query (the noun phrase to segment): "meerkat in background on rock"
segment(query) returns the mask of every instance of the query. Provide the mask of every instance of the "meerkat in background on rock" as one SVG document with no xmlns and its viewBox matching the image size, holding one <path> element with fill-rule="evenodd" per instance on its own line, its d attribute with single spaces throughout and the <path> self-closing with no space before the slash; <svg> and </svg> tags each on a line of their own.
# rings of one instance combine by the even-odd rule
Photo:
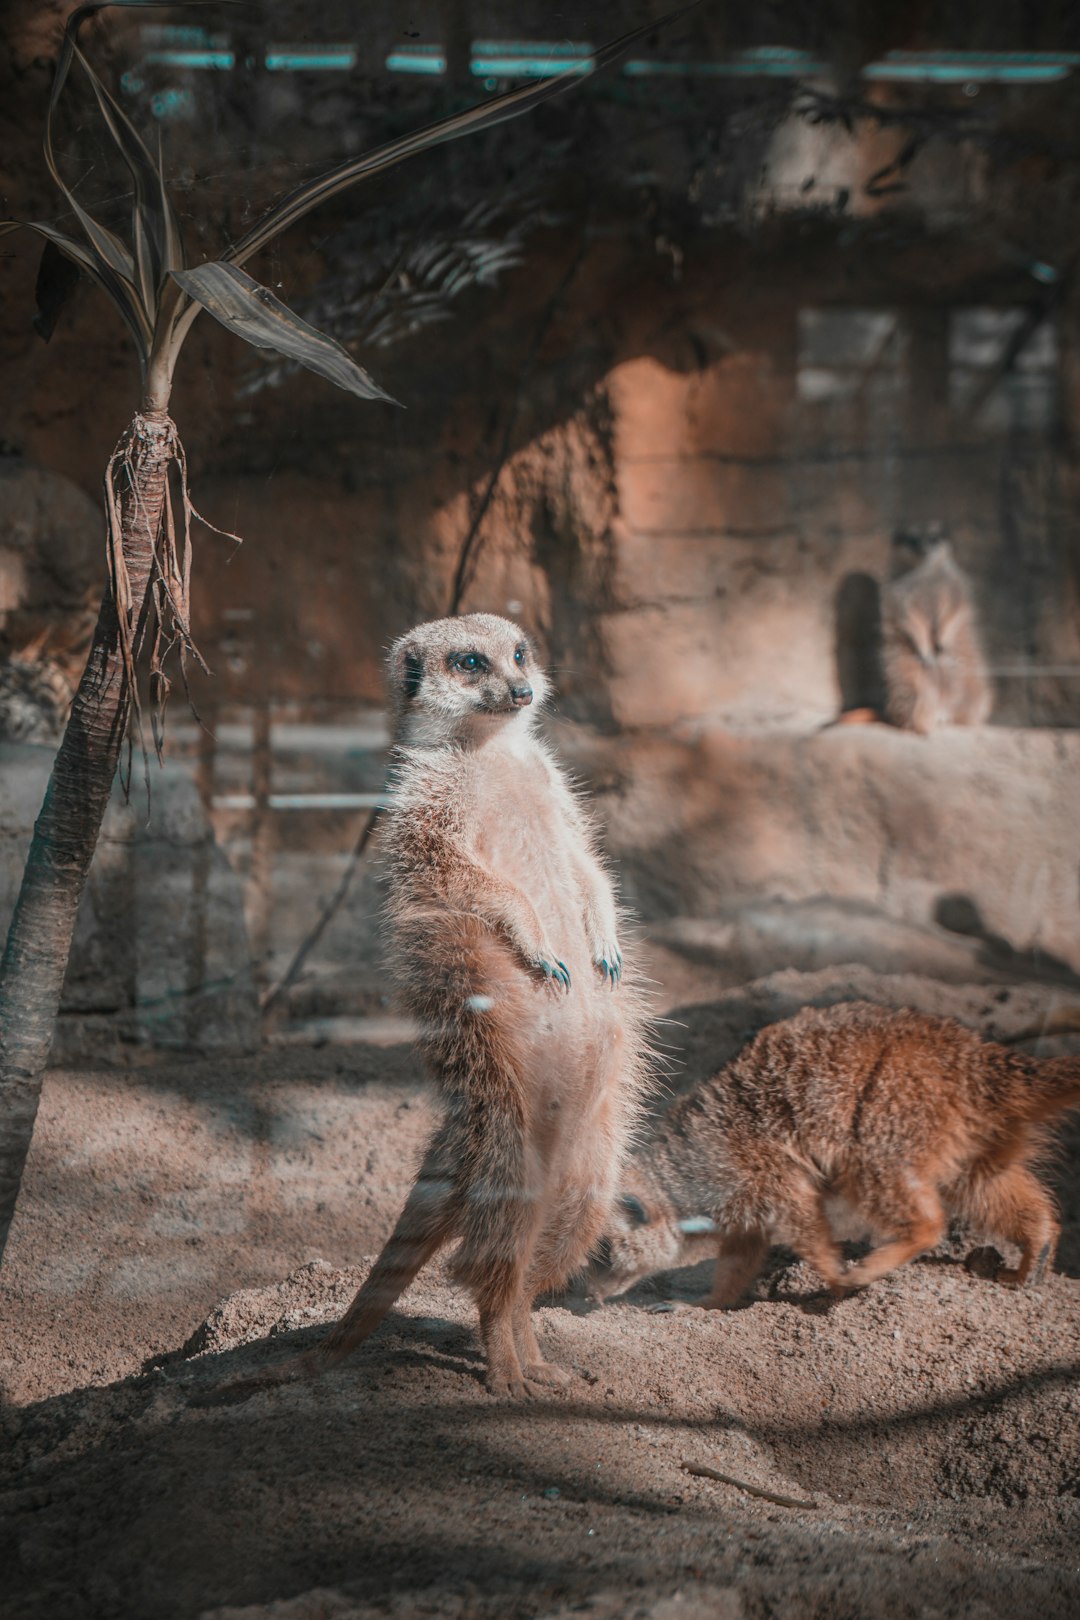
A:
<svg viewBox="0 0 1080 1620">
<path fill-rule="evenodd" d="M 1080 1056 L 1041 1060 L 986 1041 L 953 1019 L 855 1002 L 802 1012 L 762 1030 L 725 1068 L 673 1105 L 652 1142 L 639 1148 L 627 1165 L 615 1217 L 590 1275 L 590 1293 L 599 1300 L 621 1292 L 648 1274 L 717 1257 L 710 1307 L 734 1305 L 755 1278 L 773 1242 L 785 1243 L 813 1265 L 837 1295 L 865 1285 L 940 1242 L 950 1215 L 1020 1247 L 1019 1266 L 998 1272 L 997 1281 L 1012 1286 L 1040 1276 L 1052 1257 L 1060 1229 L 1051 1199 L 1030 1168 L 1046 1150 L 1048 1121 L 1080 1103 Z M 830 1223 L 838 1214 L 874 1235 L 880 1245 L 845 1271 Z"/>
<path fill-rule="evenodd" d="M 882 588 L 882 662 L 886 693 L 886 716 L 893 725 L 925 734 L 944 725 L 980 725 L 988 719 L 992 705 L 991 684 L 978 636 L 975 611 L 969 580 L 953 559 L 951 544 L 935 527 L 923 532 L 900 532 L 894 539 L 893 576 Z"/>
<path fill-rule="evenodd" d="M 490 1391 L 521 1396 L 567 1382 L 567 1373 L 543 1360 L 531 1323 L 531 1303 L 581 1269 L 607 1221 L 648 1073 L 644 1008 L 620 934 L 620 913 L 584 807 L 532 724 L 549 688 L 529 641 L 517 626 L 497 616 L 473 614 L 420 625 L 395 643 L 390 655 L 390 684 L 396 722 L 396 751 L 381 840 L 388 867 L 388 957 L 406 1007 L 420 1023 L 420 1042 L 444 1097 L 446 1112 L 394 1231 L 345 1316 L 294 1372 L 317 1370 L 339 1360 L 371 1333 L 427 1260 L 451 1239 L 459 1240 L 452 1273 L 472 1291 L 478 1309 Z"/>
</svg>

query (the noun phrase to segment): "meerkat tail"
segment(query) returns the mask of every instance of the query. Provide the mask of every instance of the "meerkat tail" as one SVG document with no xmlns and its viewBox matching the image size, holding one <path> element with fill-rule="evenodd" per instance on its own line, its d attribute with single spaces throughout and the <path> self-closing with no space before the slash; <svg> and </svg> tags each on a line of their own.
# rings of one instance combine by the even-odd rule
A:
<svg viewBox="0 0 1080 1620">
<path fill-rule="evenodd" d="M 1050 1118 L 1054 1115 L 1080 1105 L 1080 1057 L 1074 1055 L 1049 1059 L 1030 1058 L 1031 1065 L 1027 1112 L 1028 1117 L 1034 1121 Z"/>
<path fill-rule="evenodd" d="M 430 1148 L 394 1230 L 350 1306 L 322 1343 L 258 1373 L 229 1381 L 192 1401 L 193 1405 L 229 1405 L 266 1390 L 314 1377 L 345 1357 L 374 1331 L 432 1254 L 453 1234 L 457 1210 L 455 1188 L 445 1174 L 445 1133 L 441 1130 Z"/>
<path fill-rule="evenodd" d="M 453 1182 L 446 1176 L 444 1152 L 430 1151 L 392 1233 L 347 1311 L 311 1355 L 311 1370 L 319 1370 L 344 1358 L 376 1329 L 425 1264 L 453 1234 L 460 1205 Z"/>
<path fill-rule="evenodd" d="M 1049 1036 L 1080 1033 L 1080 1005 L 1067 1004 L 1050 1008 L 1046 1013 L 1014 1031 L 996 1036 L 996 1043 L 1007 1048 Z"/>
</svg>

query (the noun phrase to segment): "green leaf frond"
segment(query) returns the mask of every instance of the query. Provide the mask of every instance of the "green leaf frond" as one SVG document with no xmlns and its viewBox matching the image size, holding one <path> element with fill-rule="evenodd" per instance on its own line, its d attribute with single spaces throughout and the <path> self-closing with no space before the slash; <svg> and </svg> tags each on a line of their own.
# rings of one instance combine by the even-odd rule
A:
<svg viewBox="0 0 1080 1620">
<path fill-rule="evenodd" d="M 188 271 L 172 271 L 173 279 L 186 293 L 229 330 L 257 348 L 270 349 L 310 369 L 357 396 L 395 403 L 350 356 L 341 344 L 306 323 L 271 292 L 234 264 L 222 261 L 206 263 Z"/>
<path fill-rule="evenodd" d="M 153 156 L 135 127 L 95 73 L 77 46 L 75 53 L 90 82 L 106 126 L 132 177 L 134 188 L 132 211 L 132 235 L 140 296 L 152 324 L 156 318 L 159 298 L 168 272 L 186 267 L 180 224 L 168 194 L 160 158 Z"/>
</svg>

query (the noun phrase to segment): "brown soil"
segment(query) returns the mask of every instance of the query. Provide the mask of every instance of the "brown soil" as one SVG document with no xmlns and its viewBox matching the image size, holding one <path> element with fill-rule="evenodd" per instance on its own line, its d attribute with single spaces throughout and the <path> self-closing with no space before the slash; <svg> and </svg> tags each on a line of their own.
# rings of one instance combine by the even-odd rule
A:
<svg viewBox="0 0 1080 1620">
<path fill-rule="evenodd" d="M 601 1309 L 572 1294 L 537 1311 L 541 1343 L 580 1374 L 569 1395 L 517 1406 L 485 1395 L 470 1303 L 431 1266 L 369 1345 L 319 1384 L 281 1387 L 234 1406 L 202 1404 L 224 1380 L 294 1351 L 340 1311 L 395 1216 L 434 1113 L 408 1048 L 269 1052 L 224 1070 L 203 1062 L 99 1074 L 51 1074 L 0 1290 L 0 1371 L 9 1403 L 0 1414 L 0 1615 L 16 1620 L 405 1617 L 828 1617 L 1066 1617 L 1080 1612 L 1080 1132 L 1051 1171 L 1067 1221 L 1056 1275 L 1019 1294 L 963 1269 L 960 1239 L 852 1299 L 827 1307 L 812 1273 L 778 1251 L 747 1307 L 721 1316 L 693 1308 L 705 1270 L 668 1275 Z M 940 985 L 849 970 L 781 975 L 717 996 L 704 975 L 660 962 L 678 1023 L 668 1029 L 688 1077 L 727 1055 L 755 1025 L 806 1001 L 860 994 L 943 1009 L 1007 1034 L 1038 1018 L 1043 992 Z M 798 1506 L 684 1471 L 702 1464 Z"/>
</svg>

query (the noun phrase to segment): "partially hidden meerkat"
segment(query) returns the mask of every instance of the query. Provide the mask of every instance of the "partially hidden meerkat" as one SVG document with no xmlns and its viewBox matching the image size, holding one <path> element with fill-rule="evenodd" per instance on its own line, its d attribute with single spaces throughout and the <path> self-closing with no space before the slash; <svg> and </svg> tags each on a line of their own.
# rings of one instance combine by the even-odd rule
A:
<svg viewBox="0 0 1080 1620">
<path fill-rule="evenodd" d="M 569 1380 L 540 1353 L 530 1318 L 534 1298 L 580 1272 L 607 1219 L 648 1074 L 645 1006 L 632 971 L 632 950 L 620 942 L 621 914 L 585 808 L 532 724 L 549 688 L 528 638 L 511 621 L 480 613 L 422 624 L 393 644 L 389 664 L 396 742 L 381 841 L 388 868 L 388 959 L 405 1006 L 420 1024 L 420 1044 L 445 1100 L 445 1112 L 397 1225 L 349 1309 L 318 1348 L 285 1372 L 290 1377 L 334 1364 L 369 1336 L 427 1260 L 448 1241 L 458 1240 L 451 1271 L 476 1299 L 490 1391 L 523 1396 Z"/>
<path fill-rule="evenodd" d="M 975 609 L 969 581 L 954 559 L 950 542 L 935 527 L 925 531 L 900 532 L 894 539 L 893 576 L 881 589 L 881 642 L 887 718 L 894 726 L 926 734 L 944 725 L 980 725 L 988 719 L 992 705 L 992 689 L 977 629 Z"/>
<path fill-rule="evenodd" d="M 837 1296 L 869 1283 L 940 1242 L 950 1215 L 1020 1247 L 1019 1265 L 997 1273 L 998 1282 L 1018 1286 L 1044 1273 L 1060 1231 L 1051 1199 L 1031 1168 L 1047 1145 L 1047 1122 L 1080 1102 L 1080 1056 L 1040 1060 L 988 1041 L 953 1019 L 857 1002 L 803 1011 L 760 1032 L 728 1065 L 672 1106 L 653 1140 L 633 1154 L 623 1178 L 620 1203 L 588 1278 L 591 1297 L 605 1299 L 658 1271 L 717 1257 L 713 1288 L 704 1305 L 721 1308 L 736 1303 L 756 1277 L 772 1243 L 785 1243 L 814 1266 Z M 837 1221 L 848 1232 L 872 1232 L 879 1246 L 845 1270 L 834 1233 Z"/>
</svg>

